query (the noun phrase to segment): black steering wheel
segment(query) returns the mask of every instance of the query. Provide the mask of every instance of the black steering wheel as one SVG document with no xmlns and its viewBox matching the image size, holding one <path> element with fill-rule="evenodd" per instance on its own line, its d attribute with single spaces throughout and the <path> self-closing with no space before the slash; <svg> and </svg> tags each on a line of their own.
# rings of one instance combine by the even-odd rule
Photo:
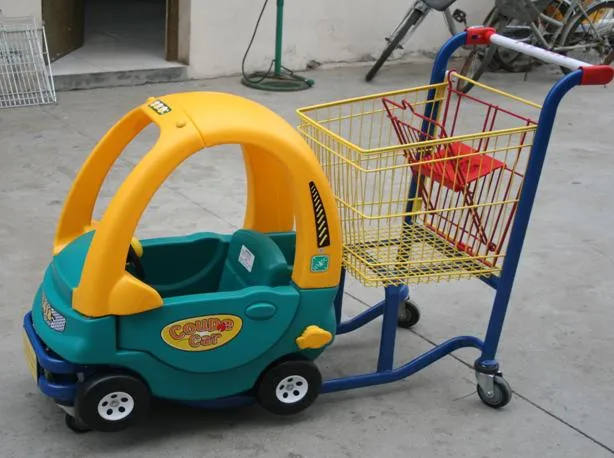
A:
<svg viewBox="0 0 614 458">
<path fill-rule="evenodd" d="M 126 264 L 132 266 L 135 272 L 135 276 L 139 279 L 143 281 L 145 280 L 145 274 L 140 259 L 133 246 L 130 244 L 128 253 L 127 258 Z"/>
</svg>

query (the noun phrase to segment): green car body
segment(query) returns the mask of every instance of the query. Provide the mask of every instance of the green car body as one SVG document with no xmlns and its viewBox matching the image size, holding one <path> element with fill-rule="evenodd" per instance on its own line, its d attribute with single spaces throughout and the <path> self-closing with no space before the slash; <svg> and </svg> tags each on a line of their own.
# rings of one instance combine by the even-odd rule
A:
<svg viewBox="0 0 614 458">
<path fill-rule="evenodd" d="M 151 239 L 143 241 L 144 253 L 142 259 L 149 281 L 164 296 L 164 305 L 158 309 L 134 315 L 91 318 L 82 315 L 71 307 L 72 290 L 77 286 L 87 251 L 93 235 L 93 230 L 78 238 L 55 257 L 46 271 L 42 285 L 35 298 L 32 310 L 33 326 L 40 339 L 58 356 L 74 365 L 125 369 L 141 377 L 149 387 L 152 395 L 161 398 L 186 401 L 206 400 L 235 395 L 252 389 L 263 371 L 271 364 L 290 355 L 314 360 L 325 349 L 300 349 L 296 341 L 308 326 L 314 325 L 335 335 L 336 324 L 333 303 L 337 288 L 301 290 L 290 281 L 295 233 L 272 234 L 265 236 L 278 246 L 287 262 L 287 274 L 278 280 L 279 286 L 236 285 L 227 258 L 232 249 L 231 236 L 205 233 L 181 237 Z M 230 340 L 208 350 L 198 344 L 188 350 L 176 348 L 166 342 L 162 332 L 174 323 L 213 319 L 213 323 L 220 323 L 218 316 L 232 316 L 241 329 Z M 173 334 L 182 336 L 186 346 L 185 332 L 181 329 Z M 251 235 L 248 230 L 236 233 Z M 192 331 L 195 326 L 189 325 L 186 330 Z M 62 329 L 57 326 L 65 319 Z"/>
</svg>

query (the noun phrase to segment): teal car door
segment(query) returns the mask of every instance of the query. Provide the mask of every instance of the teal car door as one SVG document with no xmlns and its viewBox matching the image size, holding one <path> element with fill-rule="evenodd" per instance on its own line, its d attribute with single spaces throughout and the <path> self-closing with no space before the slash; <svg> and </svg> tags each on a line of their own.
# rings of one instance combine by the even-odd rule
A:
<svg viewBox="0 0 614 458">
<path fill-rule="evenodd" d="M 300 298 L 299 292 L 291 286 L 270 288 L 257 286 L 235 291 L 209 293 L 170 298 L 158 309 L 136 315 L 119 318 L 118 350 L 133 350 L 146 352 L 166 364 L 189 372 L 206 373 L 222 371 L 239 367 L 261 356 L 284 338 L 289 339 L 285 344 L 291 349 L 297 336 L 285 336 L 297 312 Z"/>
</svg>

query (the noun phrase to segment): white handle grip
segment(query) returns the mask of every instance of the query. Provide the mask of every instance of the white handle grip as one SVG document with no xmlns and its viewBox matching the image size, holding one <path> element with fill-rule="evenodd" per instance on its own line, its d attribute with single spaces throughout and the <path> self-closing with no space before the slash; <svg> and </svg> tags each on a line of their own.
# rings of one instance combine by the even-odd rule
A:
<svg viewBox="0 0 614 458">
<path fill-rule="evenodd" d="M 554 64 L 572 70 L 582 69 L 582 78 L 579 84 L 586 85 L 604 85 L 610 83 L 614 77 L 614 68 L 608 65 L 592 65 L 582 61 L 567 57 L 551 51 L 521 42 L 496 33 L 495 29 L 491 27 L 469 27 L 466 31 L 466 45 L 485 45 L 492 44 L 519 52 L 524 54 L 541 60 L 544 62 Z"/>
<path fill-rule="evenodd" d="M 499 34 L 490 34 L 490 42 L 495 45 L 523 53 L 524 54 L 541 60 L 544 62 L 557 65 L 571 70 L 575 70 L 582 67 L 588 67 L 592 65 L 582 61 L 567 57 L 551 51 L 514 40 Z"/>
</svg>

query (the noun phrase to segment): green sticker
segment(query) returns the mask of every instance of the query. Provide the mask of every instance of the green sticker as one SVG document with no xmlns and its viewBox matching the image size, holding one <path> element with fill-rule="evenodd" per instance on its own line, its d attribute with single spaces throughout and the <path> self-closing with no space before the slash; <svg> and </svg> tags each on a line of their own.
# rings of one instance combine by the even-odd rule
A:
<svg viewBox="0 0 614 458">
<path fill-rule="evenodd" d="M 329 259 L 328 255 L 318 255 L 312 257 L 311 264 L 311 272 L 324 272 L 328 270 L 329 266 Z"/>
</svg>

